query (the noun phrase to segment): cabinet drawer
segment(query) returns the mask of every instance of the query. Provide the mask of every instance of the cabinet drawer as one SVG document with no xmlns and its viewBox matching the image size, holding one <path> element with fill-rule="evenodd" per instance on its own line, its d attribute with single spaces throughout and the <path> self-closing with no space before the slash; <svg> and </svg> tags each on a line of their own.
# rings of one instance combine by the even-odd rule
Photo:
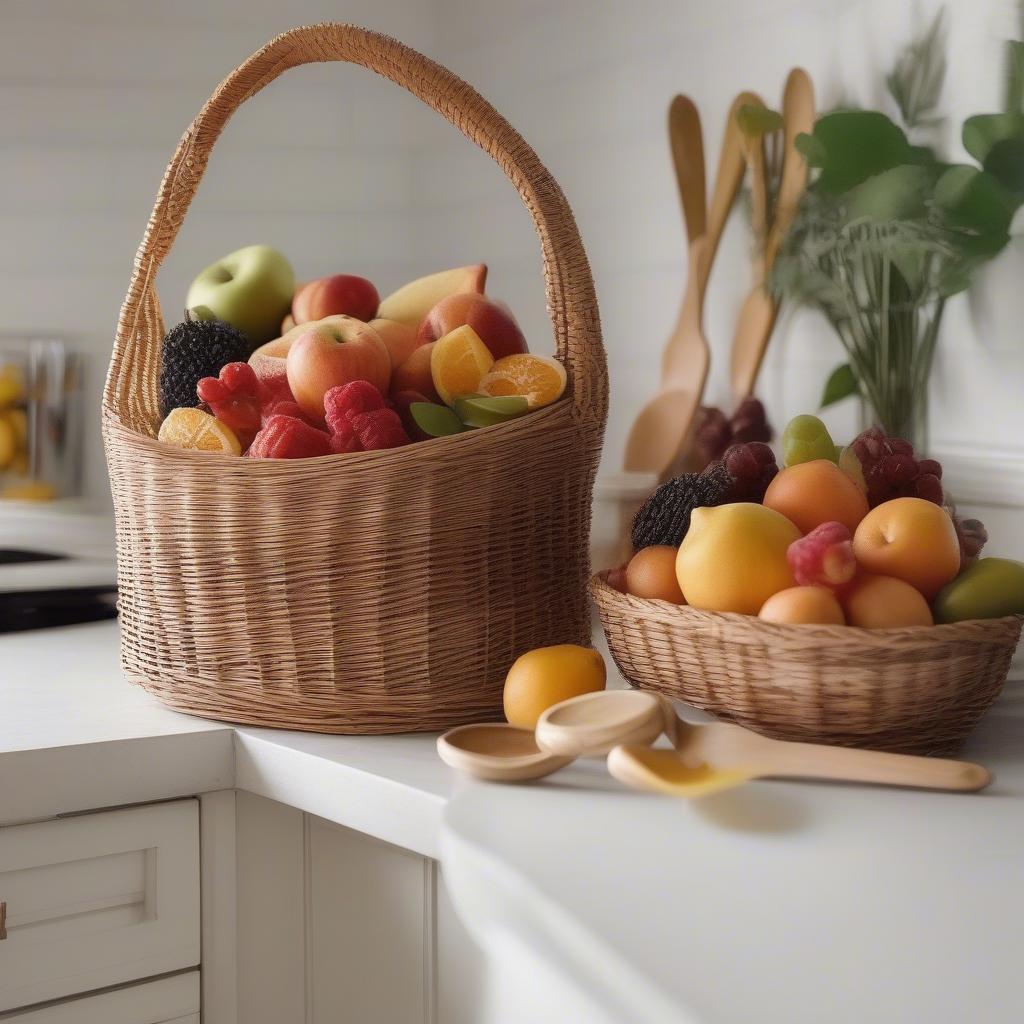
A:
<svg viewBox="0 0 1024 1024">
<path fill-rule="evenodd" d="M 198 801 L 190 799 L 0 829 L 0 901 L 5 902 L 7 938 L 0 941 L 0 1011 L 33 1004 L 196 966 L 200 955 L 200 919 Z"/>
<path fill-rule="evenodd" d="M 3 1018 L 4 1024 L 199 1024 L 200 990 L 199 971 L 139 984 L 92 996 L 85 996 L 25 1010 Z"/>
</svg>

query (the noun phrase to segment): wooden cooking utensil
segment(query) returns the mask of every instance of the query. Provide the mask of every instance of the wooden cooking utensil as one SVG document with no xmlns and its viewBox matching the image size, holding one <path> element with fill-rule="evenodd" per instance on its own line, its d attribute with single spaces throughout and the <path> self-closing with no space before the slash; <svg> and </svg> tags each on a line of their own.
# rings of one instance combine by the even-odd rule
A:
<svg viewBox="0 0 1024 1024">
<path fill-rule="evenodd" d="M 784 154 L 781 180 L 771 225 L 764 224 L 757 230 L 757 198 L 754 194 L 755 238 L 763 240 L 763 249 L 755 264 L 754 284 L 741 309 L 737 322 L 730 359 L 730 379 L 734 402 L 738 403 L 752 393 L 777 316 L 779 306 L 767 288 L 767 280 L 779 248 L 793 220 L 806 184 L 808 170 L 805 160 L 795 147 L 796 135 L 813 130 L 815 115 L 813 88 L 807 73 L 798 68 L 791 70 L 785 85 L 783 103 L 784 135 Z M 760 163 L 763 178 L 763 148 Z M 748 152 L 756 163 L 757 154 Z"/>
<path fill-rule="evenodd" d="M 757 777 L 788 777 L 853 782 L 955 791 L 977 791 L 991 783 L 991 774 L 980 765 L 950 760 L 773 740 L 736 725 L 725 723 L 694 725 L 680 721 L 677 732 L 674 752 L 658 752 L 653 758 L 647 746 L 624 745 L 614 748 L 608 756 L 609 771 L 622 782 L 641 788 L 692 796 L 691 787 L 711 785 L 713 772 L 731 776 L 733 786 Z M 718 789 L 726 788 L 723 779 L 713 782 Z"/>
<path fill-rule="evenodd" d="M 675 712 L 665 699 L 649 692 L 636 690 L 611 690 L 585 694 L 562 702 L 546 710 L 538 720 L 535 735 L 538 748 L 553 754 L 575 757 L 607 754 L 612 748 L 621 744 L 650 744 L 665 730 L 667 724 L 674 726 Z"/>
<path fill-rule="evenodd" d="M 437 751 L 442 760 L 450 766 L 478 778 L 492 781 L 511 782 L 534 780 L 549 775 L 570 763 L 574 758 L 555 755 L 540 749 L 537 745 L 532 731 L 501 723 L 460 726 L 437 738 Z"/>
<path fill-rule="evenodd" d="M 699 114 L 695 105 L 689 97 L 676 95 L 669 106 L 668 130 L 674 168 L 683 211 L 688 244 L 705 234 L 707 222 L 705 164 L 702 130 Z"/>
</svg>

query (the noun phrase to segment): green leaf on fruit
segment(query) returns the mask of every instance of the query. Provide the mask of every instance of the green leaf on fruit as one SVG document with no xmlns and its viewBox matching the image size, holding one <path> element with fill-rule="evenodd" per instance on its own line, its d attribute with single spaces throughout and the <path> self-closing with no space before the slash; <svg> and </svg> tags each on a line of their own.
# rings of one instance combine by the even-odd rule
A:
<svg viewBox="0 0 1024 1024">
<path fill-rule="evenodd" d="M 502 396 L 498 397 L 480 396 L 463 396 L 455 399 L 455 413 L 466 426 L 476 428 L 496 425 L 522 415 L 528 411 L 528 403 L 526 398 L 521 396 Z"/>
<path fill-rule="evenodd" d="M 833 370 L 825 384 L 820 407 L 825 408 L 858 392 L 858 384 L 856 376 L 850 364 L 842 364 Z"/>
<path fill-rule="evenodd" d="M 448 436 L 459 433 L 464 429 L 461 421 L 450 408 L 433 403 L 423 402 L 415 402 L 409 405 L 409 413 L 418 427 L 426 434 L 431 437 L 437 437 Z"/>
</svg>

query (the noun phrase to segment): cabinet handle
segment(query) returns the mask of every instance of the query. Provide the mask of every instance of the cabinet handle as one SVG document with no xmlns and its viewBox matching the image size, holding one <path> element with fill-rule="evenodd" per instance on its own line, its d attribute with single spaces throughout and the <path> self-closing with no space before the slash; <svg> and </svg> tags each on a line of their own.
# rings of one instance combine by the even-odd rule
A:
<svg viewBox="0 0 1024 1024">
<path fill-rule="evenodd" d="M 7 939 L 6 918 L 7 905 L 5 901 L 0 901 L 0 940 L 3 940 Z"/>
</svg>

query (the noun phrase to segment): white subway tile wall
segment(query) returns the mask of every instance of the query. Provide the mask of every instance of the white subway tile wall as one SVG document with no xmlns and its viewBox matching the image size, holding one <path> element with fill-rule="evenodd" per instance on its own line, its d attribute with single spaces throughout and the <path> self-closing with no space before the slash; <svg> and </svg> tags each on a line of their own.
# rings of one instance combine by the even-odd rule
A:
<svg viewBox="0 0 1024 1024">
<path fill-rule="evenodd" d="M 595 273 L 612 376 L 612 403 L 603 469 L 616 471 L 631 418 L 657 385 L 658 355 L 677 313 L 685 277 L 684 235 L 665 135 L 666 106 L 676 91 L 691 95 L 702 111 L 711 176 L 728 104 L 738 90 L 749 87 L 777 105 L 787 68 L 803 64 L 816 82 L 821 103 L 885 104 L 883 76 L 898 45 L 936 9 L 936 0 L 640 0 L 628 3 L 581 0 L 187 0 L 169 5 L 118 0 L 6 0 L 0 37 L 0 108 L 4 110 L 0 156 L 0 333 L 53 333 L 91 354 L 86 480 L 94 504 L 108 502 L 98 428 L 98 397 L 120 301 L 161 174 L 180 133 L 220 78 L 269 36 L 292 25 L 330 19 L 360 23 L 391 33 L 447 64 L 491 100 L 538 150 L 573 204 Z M 239 111 L 227 129 L 159 283 L 167 320 L 174 321 L 194 272 L 228 250 L 258 240 L 279 246 L 291 257 L 300 279 L 341 270 L 367 273 L 384 291 L 421 271 L 484 260 L 491 266 L 489 291 L 511 302 L 537 351 L 551 350 L 537 245 L 527 213 L 499 169 L 451 128 L 404 93 L 357 68 L 313 67 L 292 71 Z M 950 304 L 933 389 L 934 445 L 991 448 L 1024 455 L 1020 393 L 1024 378 L 1020 282 L 1024 246 L 1017 241 L 970 293 Z M 951 117 L 939 136 L 954 147 L 963 116 L 999 104 L 1001 40 L 1016 30 L 1013 0 L 948 5 L 952 48 L 945 103 Z M 776 423 L 815 406 L 825 375 L 843 356 L 828 327 L 813 314 L 789 311 L 783 316 L 759 386 Z M 705 328 L 714 352 L 707 400 L 727 404 L 727 364 L 735 313 L 749 286 L 749 242 L 744 213 L 737 211 L 727 229 L 708 294 Z M 847 406 L 827 417 L 840 435 L 854 430 L 855 413 Z"/>
</svg>

